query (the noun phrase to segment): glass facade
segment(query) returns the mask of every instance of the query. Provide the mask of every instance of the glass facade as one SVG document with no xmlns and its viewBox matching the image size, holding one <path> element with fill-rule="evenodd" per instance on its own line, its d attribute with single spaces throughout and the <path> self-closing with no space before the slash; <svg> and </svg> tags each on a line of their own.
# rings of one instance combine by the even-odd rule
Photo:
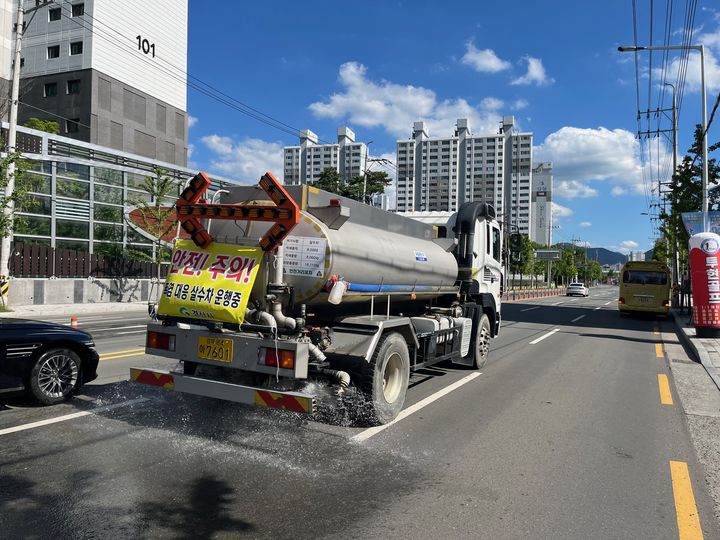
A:
<svg viewBox="0 0 720 540">
<path fill-rule="evenodd" d="M 132 228 L 125 219 L 125 210 L 136 206 L 138 201 L 149 201 L 149 195 L 141 188 L 148 176 L 154 176 L 154 167 L 160 167 L 166 175 L 177 179 L 177 192 L 164 203 L 173 205 L 188 179 L 192 178 L 197 171 L 57 136 L 18 127 L 18 148 L 28 160 L 28 175 L 31 181 L 30 202 L 25 208 L 18 208 L 15 214 L 22 217 L 17 224 L 14 235 L 15 241 L 102 254 L 117 254 L 128 248 L 152 254 L 152 241 Z M 237 183 L 210 175 L 214 180 L 208 199 L 214 190 Z M 8 128 L 3 122 L 3 132 Z"/>
</svg>

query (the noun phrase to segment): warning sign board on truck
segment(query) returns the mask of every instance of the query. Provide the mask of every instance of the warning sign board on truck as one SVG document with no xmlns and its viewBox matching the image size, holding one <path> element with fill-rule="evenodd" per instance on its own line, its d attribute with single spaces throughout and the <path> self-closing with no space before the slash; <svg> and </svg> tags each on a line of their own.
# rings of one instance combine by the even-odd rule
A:
<svg viewBox="0 0 720 540">
<path fill-rule="evenodd" d="M 191 240 L 178 240 L 172 254 L 171 262 L 158 307 L 158 314 L 186 318 L 192 318 L 239 324 L 243 322 L 248 301 L 263 255 L 262 248 L 213 243 L 206 249 L 200 248 Z"/>
</svg>

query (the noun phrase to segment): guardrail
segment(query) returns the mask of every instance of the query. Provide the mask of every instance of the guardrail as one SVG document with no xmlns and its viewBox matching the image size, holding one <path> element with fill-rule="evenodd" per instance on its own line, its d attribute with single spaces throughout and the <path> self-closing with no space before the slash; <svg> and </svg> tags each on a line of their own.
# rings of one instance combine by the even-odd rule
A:
<svg viewBox="0 0 720 540">
<path fill-rule="evenodd" d="M 567 289 L 564 287 L 558 287 L 554 288 L 530 289 L 506 290 L 503 296 L 503 301 L 511 301 L 532 299 L 549 297 L 565 295 Z"/>
</svg>

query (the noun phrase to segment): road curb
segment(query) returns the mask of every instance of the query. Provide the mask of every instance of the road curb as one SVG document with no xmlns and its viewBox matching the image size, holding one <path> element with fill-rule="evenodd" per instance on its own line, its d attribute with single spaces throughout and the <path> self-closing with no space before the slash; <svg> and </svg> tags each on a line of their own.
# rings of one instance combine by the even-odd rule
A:
<svg viewBox="0 0 720 540">
<path fill-rule="evenodd" d="M 677 310 L 671 309 L 670 312 L 679 331 L 680 338 L 694 353 L 696 358 L 700 363 L 711 378 L 719 391 L 720 389 L 720 354 L 716 360 L 707 350 L 703 343 L 701 338 L 696 338 L 695 328 L 686 326 L 682 319 L 683 315 L 677 313 Z"/>
</svg>

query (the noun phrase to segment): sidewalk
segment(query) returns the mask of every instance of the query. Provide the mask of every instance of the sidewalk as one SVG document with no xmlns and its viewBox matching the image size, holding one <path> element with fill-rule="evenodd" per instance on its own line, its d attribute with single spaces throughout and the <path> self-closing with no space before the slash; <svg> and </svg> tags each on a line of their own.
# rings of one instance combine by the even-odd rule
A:
<svg viewBox="0 0 720 540">
<path fill-rule="evenodd" d="M 690 321 L 690 316 L 686 313 L 681 313 L 679 309 L 673 307 L 670 311 L 680 332 L 680 336 L 694 353 L 712 379 L 716 386 L 720 389 L 720 338 L 697 338 L 695 329 Z"/>
<path fill-rule="evenodd" d="M 131 312 L 136 313 L 142 312 L 147 314 L 147 302 L 100 302 L 96 303 L 70 304 L 56 304 L 13 306 L 8 307 L 12 311 L 0 312 L 0 318 L 4 317 L 27 318 L 57 317 L 79 315 L 103 314 Z"/>
</svg>

